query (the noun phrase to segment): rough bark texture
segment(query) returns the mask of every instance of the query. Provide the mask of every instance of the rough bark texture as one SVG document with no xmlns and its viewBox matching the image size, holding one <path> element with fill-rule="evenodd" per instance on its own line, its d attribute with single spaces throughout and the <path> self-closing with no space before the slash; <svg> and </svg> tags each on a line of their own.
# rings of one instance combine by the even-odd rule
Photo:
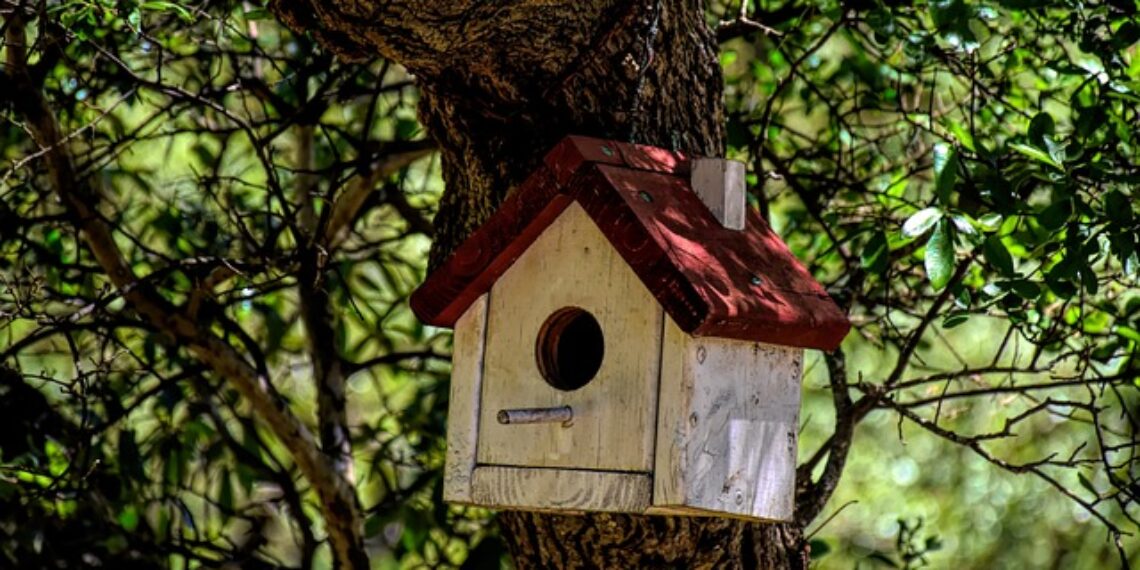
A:
<svg viewBox="0 0 1140 570">
<path fill-rule="evenodd" d="M 803 532 L 793 525 L 754 524 L 728 519 L 596 514 L 584 516 L 511 512 L 500 514 L 499 520 L 505 538 L 520 570 L 553 568 L 604 569 L 660 568 L 733 570 L 754 569 L 807 569 L 807 552 L 802 548 Z"/>
<path fill-rule="evenodd" d="M 715 40 L 704 19 L 704 7 L 699 1 L 527 0 L 507 3 L 466 1 L 432 2 L 421 0 L 306 0 L 274 3 L 272 8 L 296 29 L 311 32 L 322 43 L 348 56 L 383 56 L 399 62 L 416 74 L 422 91 L 421 119 L 441 151 L 446 189 L 438 216 L 431 263 L 434 267 L 475 228 L 485 220 L 507 193 L 530 173 L 553 144 L 567 134 L 581 134 L 649 144 L 711 156 L 721 156 L 724 146 L 722 84 Z M 507 511 L 498 518 L 518 568 L 806 568 L 806 550 L 799 525 L 761 525 L 726 519 L 611 515 L 567 516 Z"/>
</svg>

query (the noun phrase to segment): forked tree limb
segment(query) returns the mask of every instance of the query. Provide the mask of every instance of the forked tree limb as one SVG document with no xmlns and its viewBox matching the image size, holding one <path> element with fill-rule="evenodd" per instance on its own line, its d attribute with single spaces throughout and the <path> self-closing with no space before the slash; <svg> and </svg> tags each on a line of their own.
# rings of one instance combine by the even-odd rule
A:
<svg viewBox="0 0 1140 570">
<path fill-rule="evenodd" d="M 27 66 L 26 27 L 22 14 L 10 14 L 5 25 L 6 73 L 12 88 L 3 91 L 17 113 L 23 117 L 35 143 L 43 150 L 50 184 L 80 230 L 88 247 L 115 287 L 119 289 L 130 308 L 173 343 L 185 347 L 215 373 L 235 387 L 257 415 L 288 450 L 302 473 L 317 493 L 335 559 L 341 567 L 367 569 L 369 564 L 363 547 L 360 511 L 354 489 L 336 471 L 318 446 L 310 430 L 293 414 L 265 375 L 260 373 L 231 345 L 172 305 L 137 277 L 116 243 L 110 226 L 98 210 L 98 194 L 89 179 L 78 177 L 70 149 L 40 87 L 32 79 Z"/>
</svg>

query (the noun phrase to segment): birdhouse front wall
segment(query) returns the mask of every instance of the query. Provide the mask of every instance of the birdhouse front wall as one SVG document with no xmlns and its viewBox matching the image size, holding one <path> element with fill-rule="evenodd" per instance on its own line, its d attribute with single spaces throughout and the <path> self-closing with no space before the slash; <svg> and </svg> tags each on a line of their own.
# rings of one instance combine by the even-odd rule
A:
<svg viewBox="0 0 1140 570">
<path fill-rule="evenodd" d="M 653 468 L 653 458 L 663 310 L 581 207 L 573 202 L 509 268 L 490 289 L 479 423 L 477 464 L 647 473 Z M 585 311 L 598 322 L 604 348 L 596 375 L 582 387 L 571 390 L 558 389 L 545 380 L 536 356 L 536 344 L 552 314 L 568 308 Z M 498 411 L 527 408 L 551 408 L 569 406 L 574 416 L 570 423 L 501 424 L 497 420 Z"/>
</svg>

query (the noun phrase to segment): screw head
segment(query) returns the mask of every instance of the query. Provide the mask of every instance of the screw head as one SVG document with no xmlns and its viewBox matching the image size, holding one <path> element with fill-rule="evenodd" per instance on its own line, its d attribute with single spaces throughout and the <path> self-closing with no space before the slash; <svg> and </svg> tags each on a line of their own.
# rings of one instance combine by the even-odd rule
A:
<svg viewBox="0 0 1140 570">
<path fill-rule="evenodd" d="M 755 286 L 763 285 L 763 281 L 761 277 L 757 275 L 754 274 L 750 276 L 750 283 Z"/>
<path fill-rule="evenodd" d="M 604 145 L 600 147 L 601 152 L 608 157 L 612 157 L 614 155 L 614 151 L 612 149 L 605 145 Z"/>
<path fill-rule="evenodd" d="M 653 196 L 645 191 L 643 190 L 638 192 L 638 197 L 643 201 L 647 203 L 652 203 L 654 200 Z"/>
</svg>

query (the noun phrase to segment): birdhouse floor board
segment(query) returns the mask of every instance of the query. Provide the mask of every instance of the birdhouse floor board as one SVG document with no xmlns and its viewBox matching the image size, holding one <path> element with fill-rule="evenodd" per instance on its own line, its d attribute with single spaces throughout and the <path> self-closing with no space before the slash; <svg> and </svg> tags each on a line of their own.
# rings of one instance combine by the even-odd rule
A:
<svg viewBox="0 0 1140 570">
<path fill-rule="evenodd" d="M 472 503 L 497 508 L 535 510 L 629 512 L 643 512 L 649 508 L 652 484 L 648 474 L 562 469 L 528 468 L 481 465 L 475 468 L 472 478 Z"/>
<path fill-rule="evenodd" d="M 469 502 L 471 498 L 471 475 L 475 467 L 478 432 L 480 394 L 482 389 L 482 379 L 487 309 L 489 302 L 489 294 L 482 294 L 456 323 L 453 339 L 454 357 L 450 393 L 447 438 L 447 457 L 444 473 L 444 500 L 456 502 Z"/>
</svg>

